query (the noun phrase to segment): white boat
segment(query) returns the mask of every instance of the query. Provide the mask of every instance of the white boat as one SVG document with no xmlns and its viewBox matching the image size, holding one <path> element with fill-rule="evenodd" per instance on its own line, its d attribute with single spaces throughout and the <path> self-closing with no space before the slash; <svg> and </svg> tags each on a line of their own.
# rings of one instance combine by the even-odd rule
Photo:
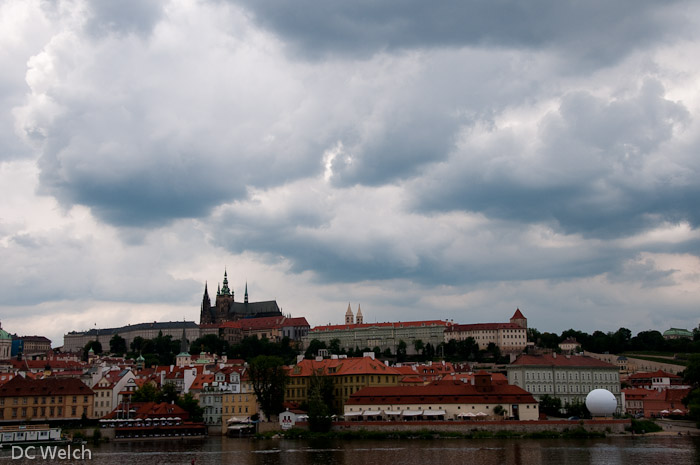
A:
<svg viewBox="0 0 700 465">
<path fill-rule="evenodd" d="M 61 429 L 56 427 L 51 427 L 48 425 L 43 424 L 41 425 L 26 425 L 4 426 L 0 427 L 0 448 L 16 445 L 23 445 L 54 444 L 59 445 L 69 443 L 61 436 Z"/>
</svg>

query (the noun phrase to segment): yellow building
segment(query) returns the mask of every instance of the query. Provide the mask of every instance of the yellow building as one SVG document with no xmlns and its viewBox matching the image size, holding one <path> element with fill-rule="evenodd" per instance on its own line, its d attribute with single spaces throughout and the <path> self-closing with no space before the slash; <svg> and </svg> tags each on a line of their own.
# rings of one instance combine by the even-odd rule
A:
<svg viewBox="0 0 700 465">
<path fill-rule="evenodd" d="M 94 392 L 79 379 L 71 378 L 52 378 L 36 380 L 17 376 L 0 386 L 0 422 L 38 421 L 59 420 L 80 420 L 84 415 L 88 418 L 93 418 Z"/>
<path fill-rule="evenodd" d="M 239 393 L 224 393 L 222 399 L 222 433 L 226 434 L 227 422 L 233 417 L 245 419 L 257 414 L 259 410 L 258 402 L 251 383 L 246 373 L 243 373 L 241 377 L 241 388 Z"/>
<path fill-rule="evenodd" d="M 328 376 L 333 382 L 334 405 L 332 407 L 335 412 L 342 413 L 346 401 L 352 394 L 365 387 L 397 386 L 401 375 L 397 370 L 382 363 L 370 357 L 359 357 L 355 358 L 346 358 L 315 360 L 303 360 L 295 366 L 291 368 L 288 374 L 289 378 L 285 395 L 285 401 L 300 404 L 308 402 L 309 389 L 311 385 L 311 381 L 314 376 Z"/>
</svg>

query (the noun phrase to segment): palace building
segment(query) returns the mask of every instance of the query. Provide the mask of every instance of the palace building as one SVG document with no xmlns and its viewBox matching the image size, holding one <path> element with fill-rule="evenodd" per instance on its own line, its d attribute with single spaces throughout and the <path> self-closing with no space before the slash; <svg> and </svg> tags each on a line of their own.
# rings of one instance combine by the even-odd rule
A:
<svg viewBox="0 0 700 465">
<path fill-rule="evenodd" d="M 234 298 L 234 292 L 229 288 L 227 272 L 224 272 L 223 286 L 217 286 L 217 292 L 214 306 L 212 306 L 206 282 L 201 307 L 200 320 L 200 324 L 216 324 L 231 321 L 235 321 L 246 318 L 270 317 L 283 316 L 281 311 L 276 301 L 249 302 L 247 285 L 246 283 L 244 298 L 244 302 L 236 302 Z"/>
</svg>

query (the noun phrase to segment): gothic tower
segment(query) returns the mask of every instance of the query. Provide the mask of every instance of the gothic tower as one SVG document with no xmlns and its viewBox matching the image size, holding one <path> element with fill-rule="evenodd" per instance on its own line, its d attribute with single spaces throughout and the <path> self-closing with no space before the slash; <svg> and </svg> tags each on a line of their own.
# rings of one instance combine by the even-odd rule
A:
<svg viewBox="0 0 700 465">
<path fill-rule="evenodd" d="M 349 302 L 348 307 L 345 316 L 345 323 L 346 325 L 350 325 L 354 323 L 354 317 L 353 313 L 351 309 L 350 303 Z"/>
<path fill-rule="evenodd" d="M 234 301 L 234 293 L 230 289 L 228 285 L 227 271 L 225 269 L 223 285 L 217 292 L 216 303 L 216 318 L 217 322 L 226 321 L 228 318 L 229 309 Z"/>
<path fill-rule="evenodd" d="M 212 323 L 211 312 L 211 301 L 208 294 L 207 284 L 205 281 L 205 288 L 201 306 L 200 319 L 200 324 L 207 324 Z"/>
<path fill-rule="evenodd" d="M 363 324 L 363 317 L 360 306 L 358 303 L 358 309 L 355 320 L 356 324 Z"/>
</svg>

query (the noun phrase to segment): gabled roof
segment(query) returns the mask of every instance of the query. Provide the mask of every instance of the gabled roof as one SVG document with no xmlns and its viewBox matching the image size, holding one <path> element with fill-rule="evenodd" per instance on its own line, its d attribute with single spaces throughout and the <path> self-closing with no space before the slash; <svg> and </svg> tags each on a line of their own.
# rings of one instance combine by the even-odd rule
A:
<svg viewBox="0 0 700 465">
<path fill-rule="evenodd" d="M 482 403 L 487 404 L 510 403 L 536 403 L 534 397 L 528 392 L 518 386 L 498 384 L 491 386 L 492 390 L 485 392 L 480 390 L 475 386 L 457 381 L 438 381 L 426 385 L 418 386 L 365 387 L 350 395 L 346 405 L 390 404 L 429 404 Z"/>
<path fill-rule="evenodd" d="M 658 370 L 654 372 L 640 372 L 629 375 L 628 379 L 643 379 L 660 378 L 681 379 L 681 377 L 677 375 L 661 370 Z"/>
<path fill-rule="evenodd" d="M 308 322 L 305 317 L 295 317 L 293 318 L 286 318 L 283 324 L 284 327 L 299 326 L 308 327 L 310 326 Z"/>
<path fill-rule="evenodd" d="M 335 359 L 326 359 L 318 361 L 309 359 L 304 359 L 295 366 L 290 368 L 289 372 L 289 376 L 311 376 L 315 373 L 323 375 L 335 376 L 350 375 L 371 375 L 375 374 L 386 375 L 401 375 L 395 368 L 387 366 L 383 363 L 370 357 L 353 357 L 355 358 Z"/>
<path fill-rule="evenodd" d="M 516 324 L 512 323 L 478 323 L 474 324 L 457 324 L 453 325 L 446 329 L 446 332 L 473 331 L 495 330 L 506 329 L 525 329 L 520 326 Z"/>
<path fill-rule="evenodd" d="M 0 386 L 0 397 L 34 396 L 71 395 L 88 395 L 93 394 L 92 390 L 80 380 L 75 378 L 55 378 L 51 377 L 44 379 L 28 379 L 21 376 L 17 376 Z"/>
</svg>

